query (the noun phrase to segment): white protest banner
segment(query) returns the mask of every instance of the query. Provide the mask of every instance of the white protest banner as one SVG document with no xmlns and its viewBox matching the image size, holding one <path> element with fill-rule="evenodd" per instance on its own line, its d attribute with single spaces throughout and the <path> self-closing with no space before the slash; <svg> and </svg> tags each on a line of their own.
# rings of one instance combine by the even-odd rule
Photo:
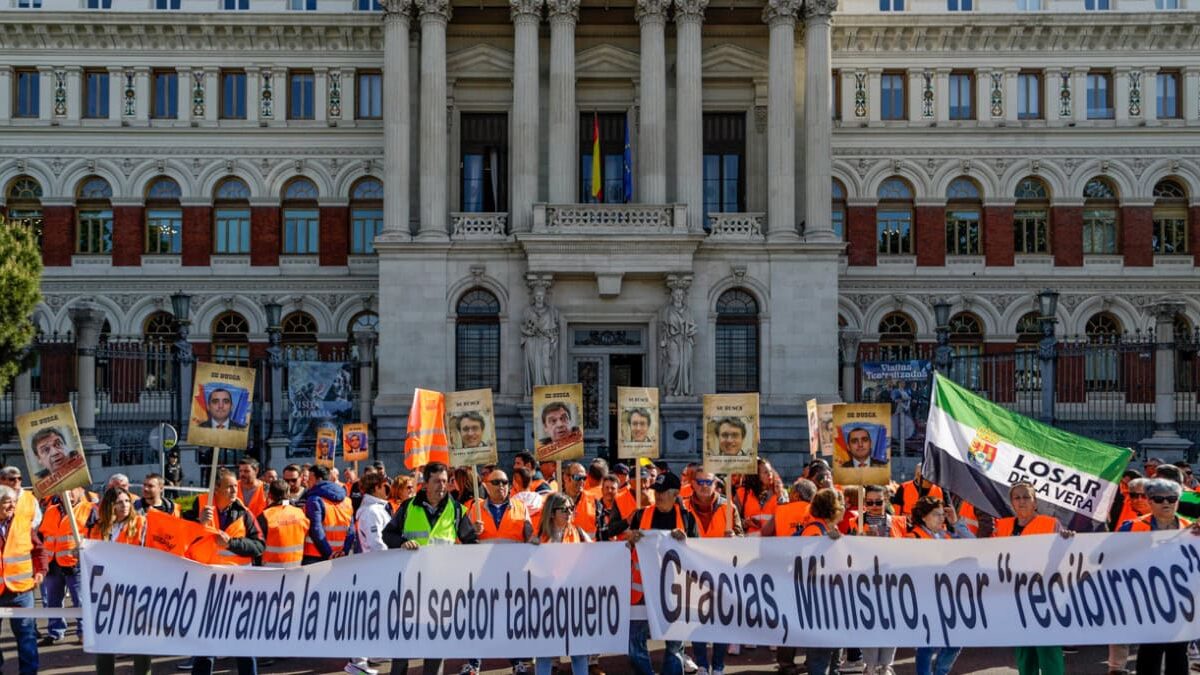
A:
<svg viewBox="0 0 1200 675">
<path fill-rule="evenodd" d="M 1196 600 L 1200 592 L 1200 538 L 1187 530 L 1124 534 L 1081 534 L 1067 540 L 1056 535 L 945 541 L 843 537 L 715 539 L 675 541 L 665 536 L 647 536 L 638 545 L 651 636 L 656 639 L 813 647 L 1012 646 L 1163 643 L 1200 639 Z"/>
<path fill-rule="evenodd" d="M 88 542 L 82 552 L 83 578 L 84 650 L 91 653 L 118 653 L 327 658 L 330 654 L 353 654 L 372 657 L 506 657 L 515 658 L 625 652 L 628 646 L 629 552 L 621 543 L 578 544 L 434 546 L 415 552 L 396 550 L 347 557 L 294 569 L 205 566 L 152 549 L 107 542 Z"/>
</svg>

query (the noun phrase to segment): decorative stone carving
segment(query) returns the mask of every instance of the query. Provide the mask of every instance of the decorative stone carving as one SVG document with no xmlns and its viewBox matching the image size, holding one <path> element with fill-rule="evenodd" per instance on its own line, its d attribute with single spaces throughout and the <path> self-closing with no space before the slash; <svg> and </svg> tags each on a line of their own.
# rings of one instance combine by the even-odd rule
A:
<svg viewBox="0 0 1200 675">
<path fill-rule="evenodd" d="M 454 239 L 490 239 L 505 236 L 507 230 L 508 212 L 486 213 L 463 213 L 451 213 L 452 235 Z"/>
<path fill-rule="evenodd" d="M 635 19 L 640 23 L 647 20 L 652 20 L 665 21 L 667 11 L 671 4 L 671 0 L 636 0 L 635 5 Z"/>
<path fill-rule="evenodd" d="M 329 119 L 341 119 L 342 113 L 341 72 L 334 70 L 328 73 L 328 103 L 327 110 Z"/>
<path fill-rule="evenodd" d="M 122 114 L 126 117 L 133 117 L 136 113 L 136 97 L 135 74 L 133 69 L 124 71 L 123 108 Z"/>
<path fill-rule="evenodd" d="M 1070 81 L 1070 72 L 1062 72 L 1059 94 L 1059 116 L 1066 119 L 1070 118 L 1072 114 L 1072 105 Z"/>
<path fill-rule="evenodd" d="M 675 0 L 674 4 L 675 8 L 675 18 L 676 22 L 691 20 L 696 20 L 703 21 L 704 17 L 704 13 L 708 4 L 708 0 Z"/>
<path fill-rule="evenodd" d="M 199 119 L 204 117 L 206 108 L 205 93 L 205 83 L 206 73 L 202 70 L 197 70 L 192 73 L 193 86 L 192 89 L 192 117 Z"/>
<path fill-rule="evenodd" d="M 401 14 L 407 14 L 411 8 L 412 0 L 379 0 L 383 9 L 388 15 Z"/>
<path fill-rule="evenodd" d="M 270 70 L 264 69 L 260 75 L 261 88 L 260 91 L 260 119 L 271 119 L 274 117 L 273 84 L 273 75 Z"/>
<path fill-rule="evenodd" d="M 805 20 L 817 18 L 822 18 L 829 19 L 837 8 L 838 0 L 805 0 L 803 7 L 803 15 Z"/>
<path fill-rule="evenodd" d="M 1141 83 L 1142 71 L 1134 70 L 1128 73 L 1129 82 L 1128 109 L 1129 116 L 1134 117 L 1138 117 L 1142 115 L 1141 100 Z"/>
<path fill-rule="evenodd" d="M 864 71 L 854 71 L 855 84 L 854 103 L 854 114 L 856 118 L 867 118 L 867 100 L 866 85 L 867 73 Z"/>
<path fill-rule="evenodd" d="M 578 13 L 580 0 L 548 0 L 546 1 L 548 19 L 552 20 L 559 18 L 568 19 L 573 22 L 578 21 Z"/>
<path fill-rule="evenodd" d="M 539 275 L 531 274 L 526 277 L 532 303 L 523 312 L 521 327 L 521 342 L 525 359 L 524 385 L 526 395 L 531 395 L 533 387 L 555 383 L 554 365 L 556 361 L 559 341 L 560 317 L 558 310 L 546 302 L 547 291 L 553 280 L 552 275 Z"/>
<path fill-rule="evenodd" d="M 597 232 L 604 230 L 653 232 L 658 231 L 668 232 L 674 227 L 673 210 L 666 206 L 631 204 L 588 204 L 586 205 L 562 205 L 546 207 L 546 226 L 549 231 L 584 231 Z"/>
<path fill-rule="evenodd" d="M 1003 89 L 1003 84 L 1004 72 L 994 72 L 990 74 L 991 89 L 990 92 L 991 116 L 998 118 L 1004 116 Z"/>
<path fill-rule="evenodd" d="M 934 82 L 934 75 L 932 71 L 927 69 L 923 71 L 922 76 L 923 83 L 922 94 L 922 117 L 925 119 L 933 119 L 935 115 Z"/>
<path fill-rule="evenodd" d="M 66 92 L 66 70 L 56 70 L 52 72 L 54 77 L 53 104 L 53 114 L 56 118 L 65 116 L 67 111 Z"/>
<path fill-rule="evenodd" d="M 862 332 L 854 329 L 842 328 L 838 334 L 839 348 L 843 361 L 847 363 L 857 363 L 858 349 L 862 339 Z"/>
<path fill-rule="evenodd" d="M 766 218 L 766 213 L 709 213 L 710 238 L 721 239 L 752 240 L 761 238 Z"/>
<path fill-rule="evenodd" d="M 532 17 L 540 21 L 543 9 L 545 5 L 545 0 L 509 0 L 511 18 L 515 20 L 521 17 Z"/>
<path fill-rule="evenodd" d="M 449 0 L 415 0 L 414 5 L 422 19 L 428 18 L 435 19 L 439 19 L 449 23 L 453 13 Z"/>
<path fill-rule="evenodd" d="M 767 106 L 755 106 L 754 111 L 755 127 L 757 132 L 764 133 L 767 127 L 768 111 Z"/>
<path fill-rule="evenodd" d="M 661 361 L 661 386 L 667 397 L 688 396 L 692 394 L 691 366 L 697 327 L 687 305 L 687 293 L 692 281 L 691 275 L 678 275 L 672 274 L 667 276 L 666 284 L 670 291 L 671 302 L 659 311 L 659 349 Z"/>
<path fill-rule="evenodd" d="M 801 0 L 767 0 L 763 10 L 763 21 L 768 24 L 773 24 L 780 21 L 794 23 L 801 9 Z"/>
</svg>

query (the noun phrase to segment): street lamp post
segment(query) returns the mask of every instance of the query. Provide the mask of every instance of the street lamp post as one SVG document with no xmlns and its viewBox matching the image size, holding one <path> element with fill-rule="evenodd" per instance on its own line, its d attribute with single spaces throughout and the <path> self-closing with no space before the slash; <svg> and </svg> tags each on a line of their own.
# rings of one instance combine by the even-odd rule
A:
<svg viewBox="0 0 1200 675">
<path fill-rule="evenodd" d="M 1039 368 L 1041 376 L 1041 409 L 1040 420 L 1048 425 L 1054 422 L 1055 391 L 1055 374 L 1057 343 L 1055 332 L 1057 306 L 1059 293 L 1050 289 L 1045 289 L 1038 294 L 1039 323 L 1042 335 L 1038 347 Z"/>
<path fill-rule="evenodd" d="M 176 321 L 176 340 L 173 347 L 176 377 L 176 416 L 181 434 L 185 431 L 190 410 L 193 370 L 195 359 L 191 344 L 188 340 L 190 325 L 190 314 L 191 296 L 181 290 L 170 296 L 173 313 Z"/>
<path fill-rule="evenodd" d="M 267 321 L 268 348 L 267 349 L 268 361 L 271 371 L 271 411 L 268 428 L 268 463 L 276 446 L 286 445 L 287 440 L 279 435 L 283 420 L 283 402 L 282 371 L 285 359 L 282 344 L 282 334 L 281 323 L 282 305 L 272 300 L 264 304 Z"/>
<path fill-rule="evenodd" d="M 952 350 L 949 343 L 949 318 L 951 305 L 943 299 L 933 305 L 935 315 L 937 344 L 934 356 L 936 368 L 945 376 L 949 376 L 951 366 Z"/>
</svg>

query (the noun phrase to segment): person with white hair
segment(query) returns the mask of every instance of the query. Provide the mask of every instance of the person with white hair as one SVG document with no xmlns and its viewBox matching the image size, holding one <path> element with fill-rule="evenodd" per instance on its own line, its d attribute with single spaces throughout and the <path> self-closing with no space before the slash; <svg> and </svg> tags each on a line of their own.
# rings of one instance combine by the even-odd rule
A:
<svg viewBox="0 0 1200 675">
<path fill-rule="evenodd" d="M 33 588 L 41 584 L 48 569 L 48 559 L 32 523 L 36 501 L 30 490 L 23 494 L 9 485 L 0 485 L 0 570 L 3 580 L 3 589 L 0 593 L 0 607 L 30 608 L 34 606 Z M 16 639 L 20 674 L 25 675 L 39 672 L 39 661 L 36 622 L 31 618 L 12 618 L 9 625 Z M 0 652 L 0 665 L 4 655 Z"/>
<path fill-rule="evenodd" d="M 126 491 L 130 491 L 130 480 L 127 475 L 120 473 L 114 473 L 109 478 L 106 484 L 105 489 L 116 487 L 120 488 Z"/>
</svg>

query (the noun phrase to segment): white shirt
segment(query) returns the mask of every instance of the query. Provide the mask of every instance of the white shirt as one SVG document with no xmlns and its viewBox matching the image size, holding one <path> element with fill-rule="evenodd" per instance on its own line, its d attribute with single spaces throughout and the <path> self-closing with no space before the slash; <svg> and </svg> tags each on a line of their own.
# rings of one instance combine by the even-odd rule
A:
<svg viewBox="0 0 1200 675">
<path fill-rule="evenodd" d="M 368 553 L 388 549 L 382 538 L 383 530 L 391 519 L 387 511 L 387 501 L 371 495 L 364 495 L 355 519 L 356 534 L 363 553 Z"/>
</svg>

